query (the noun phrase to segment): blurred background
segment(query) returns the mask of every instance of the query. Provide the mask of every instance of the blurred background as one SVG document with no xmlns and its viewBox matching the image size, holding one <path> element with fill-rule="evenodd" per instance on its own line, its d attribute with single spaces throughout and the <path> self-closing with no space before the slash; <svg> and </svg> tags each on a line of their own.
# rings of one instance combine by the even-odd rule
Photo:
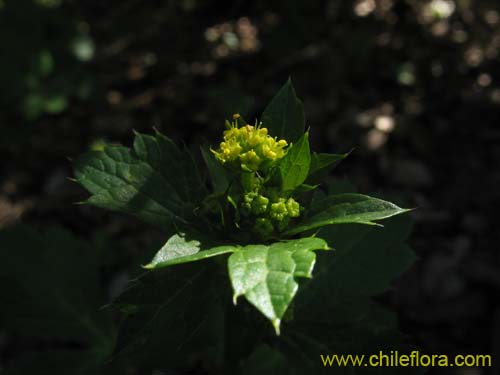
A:
<svg viewBox="0 0 500 375">
<path fill-rule="evenodd" d="M 431 353 L 490 353 L 500 358 L 500 262 L 497 243 L 500 239 L 494 223 L 500 203 L 500 59 L 500 3 L 496 0 L 328 0 L 306 1 L 136 0 L 0 0 L 0 231 L 21 221 L 37 228 L 55 224 L 64 226 L 98 250 L 108 296 L 131 275 L 143 248 L 162 237 L 131 218 L 74 203 L 86 199 L 84 190 L 67 179 L 72 176 L 71 160 L 89 149 L 99 149 L 107 142 L 130 144 L 134 131 L 151 132 L 154 127 L 192 148 L 205 140 L 215 144 L 225 119 L 237 111 L 253 121 L 290 75 L 299 97 L 303 98 L 313 149 L 323 152 L 354 152 L 336 170 L 333 179 L 348 177 L 363 193 L 383 193 L 418 209 L 410 243 L 420 260 L 381 299 L 398 312 L 400 325 L 410 341 Z M 0 361 L 8 361 L 32 343 L 0 330 Z"/>
</svg>

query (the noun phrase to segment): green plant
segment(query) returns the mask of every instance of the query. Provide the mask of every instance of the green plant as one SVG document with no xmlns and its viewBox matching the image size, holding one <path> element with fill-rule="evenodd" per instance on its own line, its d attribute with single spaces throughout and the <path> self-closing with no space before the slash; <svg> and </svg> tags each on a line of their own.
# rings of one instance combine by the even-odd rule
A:
<svg viewBox="0 0 500 375">
<path fill-rule="evenodd" d="M 325 154 L 311 152 L 305 125 L 302 103 L 296 96 L 289 80 L 265 109 L 260 121 L 250 126 L 237 114 L 227 123 L 223 141 L 215 148 L 201 148 L 210 185 L 192 156 L 158 131 L 155 136 L 136 134 L 133 149 L 120 146 L 106 146 L 103 151 L 89 152 L 76 162 L 76 180 L 91 193 L 88 203 L 101 207 L 129 213 L 170 233 L 170 237 L 145 268 L 152 270 L 136 281 L 113 303 L 127 316 L 119 333 L 115 358 L 125 358 L 155 365 L 182 366 L 192 356 L 210 359 L 210 363 L 223 364 L 226 371 L 247 373 L 252 366 L 262 367 L 263 356 L 269 359 L 269 371 L 291 366 L 287 359 L 296 360 L 295 370 L 319 366 L 319 354 L 329 350 L 358 351 L 379 336 L 387 343 L 400 343 L 392 317 L 370 301 L 370 296 L 385 289 L 393 276 L 397 275 L 413 261 L 412 251 L 402 244 L 409 230 L 409 220 L 390 219 L 386 228 L 374 222 L 409 211 L 381 199 L 354 193 L 347 183 L 321 187 L 317 184 L 348 154 Z M 241 295 L 273 324 L 275 336 L 269 335 L 269 326 L 245 305 L 241 308 L 232 308 L 230 294 L 235 305 Z M 346 334 L 359 336 L 360 343 L 345 339 Z M 302 283 L 299 292 L 299 279 L 311 279 L 314 270 L 315 278 Z M 221 279 L 230 278 L 231 292 Z"/>
</svg>

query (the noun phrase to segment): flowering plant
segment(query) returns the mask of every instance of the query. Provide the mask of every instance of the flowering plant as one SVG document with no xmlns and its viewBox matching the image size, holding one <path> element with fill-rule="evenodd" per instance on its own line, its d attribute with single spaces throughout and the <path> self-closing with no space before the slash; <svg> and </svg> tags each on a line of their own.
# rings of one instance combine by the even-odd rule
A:
<svg viewBox="0 0 500 375">
<path fill-rule="evenodd" d="M 130 213 L 172 234 L 145 268 L 151 271 L 138 281 L 114 303 L 130 317 L 141 316 L 136 311 L 147 311 L 139 301 L 143 299 L 150 279 L 162 285 L 161 290 L 175 300 L 180 292 L 196 284 L 197 274 L 182 275 L 187 269 L 170 266 L 205 260 L 219 270 L 216 275 L 225 274 L 229 276 L 234 305 L 241 295 L 271 322 L 278 336 L 283 321 L 289 322 L 291 333 L 298 316 L 303 319 L 305 310 L 312 318 L 314 310 L 303 308 L 311 304 L 315 294 L 325 293 L 332 277 L 344 274 L 349 268 L 356 269 L 355 263 L 339 269 L 335 266 L 350 258 L 346 249 L 355 248 L 368 233 L 373 237 L 368 244 L 374 248 L 385 248 L 385 242 L 379 242 L 388 233 L 371 230 L 382 226 L 375 222 L 409 211 L 384 200 L 347 191 L 345 184 L 319 186 L 321 182 L 347 154 L 311 153 L 301 101 L 296 97 L 292 84 L 289 80 L 266 108 L 259 121 L 250 126 L 238 113 L 227 123 L 221 142 L 214 148 L 202 148 L 206 174 L 202 172 L 188 151 L 177 147 L 170 139 L 157 132 L 155 136 L 136 134 L 133 149 L 119 146 L 107 146 L 103 151 L 86 154 L 76 163 L 76 180 L 92 193 L 87 202 L 97 206 Z M 333 250 L 323 258 L 317 285 L 315 278 L 309 283 L 309 299 L 302 295 L 295 309 L 292 303 L 299 289 L 298 278 L 312 278 L 318 251 Z M 168 284 L 158 281 L 161 269 L 170 270 Z M 367 259 L 375 269 L 380 261 L 368 253 L 364 255 L 361 264 Z M 209 304 L 226 300 L 226 294 L 216 293 Z M 204 303 L 206 316 L 211 314 L 207 304 L 206 295 L 195 297 Z M 339 315 L 346 308 L 337 306 L 329 310 L 325 305 L 325 310 Z M 410 259 L 412 254 L 402 250 L 395 259 Z M 386 279 L 381 272 L 382 285 L 388 283 L 393 272 Z M 404 235 L 395 239 L 391 244 L 404 240 Z M 404 268 L 409 262 L 404 261 L 396 270 Z M 156 309 L 152 321 L 160 314 Z M 316 322 L 325 320 L 316 315 Z M 316 330 L 309 327 L 308 334 Z"/>
</svg>

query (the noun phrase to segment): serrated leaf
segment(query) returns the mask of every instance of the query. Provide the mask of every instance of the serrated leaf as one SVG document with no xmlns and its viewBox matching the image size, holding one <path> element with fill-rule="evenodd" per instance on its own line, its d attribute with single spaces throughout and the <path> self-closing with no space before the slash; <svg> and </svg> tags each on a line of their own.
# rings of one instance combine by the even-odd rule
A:
<svg viewBox="0 0 500 375">
<path fill-rule="evenodd" d="M 151 166 L 156 171 L 161 174 L 165 181 L 177 181 L 172 186 L 175 190 L 181 199 L 191 202 L 198 202 L 206 193 L 196 164 L 187 150 L 180 150 L 171 139 L 159 133 L 154 136 L 137 133 L 134 140 L 133 149 L 138 158 Z"/>
<path fill-rule="evenodd" d="M 146 158 L 145 154 L 141 154 L 147 161 L 142 160 L 128 148 L 119 146 L 110 146 L 106 145 L 103 151 L 95 151 L 87 153 L 77 160 L 75 167 L 76 181 L 86 188 L 93 195 L 88 199 L 89 203 L 100 207 L 132 214 L 145 221 L 166 230 L 170 230 L 175 222 L 186 223 L 185 217 L 193 211 L 189 203 L 182 199 L 178 192 L 172 179 L 167 180 L 160 170 L 156 170 L 155 158 Z M 178 162 L 172 159 L 171 163 Z"/>
<path fill-rule="evenodd" d="M 225 286 L 220 284 L 218 278 L 220 271 L 215 262 L 201 262 L 181 265 L 156 272 L 149 272 L 143 276 L 132 281 L 130 286 L 112 305 L 127 313 L 119 332 L 113 362 L 124 360 L 129 361 L 136 367 L 141 364 L 158 368 L 182 369 L 186 372 L 189 368 L 190 360 L 202 359 L 220 364 L 223 353 L 222 349 L 224 330 L 224 310 L 221 306 L 221 292 L 227 293 Z"/>
<path fill-rule="evenodd" d="M 321 183 L 324 178 L 345 158 L 350 154 L 340 154 L 318 153 L 313 152 L 311 155 L 311 159 L 309 171 L 309 174 L 306 180 L 306 184 L 316 184 Z"/>
<path fill-rule="evenodd" d="M 200 242 L 195 239 L 186 239 L 186 235 L 183 233 L 178 233 L 169 238 L 163 247 L 157 252 L 152 261 L 148 264 L 147 268 L 152 268 L 159 264 L 170 261 L 174 259 L 187 256 L 198 253 L 200 250 Z"/>
<path fill-rule="evenodd" d="M 327 243 L 322 239 L 309 237 L 296 240 L 275 243 L 269 246 L 265 245 L 249 245 L 235 251 L 228 259 L 229 274 L 234 292 L 233 298 L 235 303 L 237 298 L 242 295 L 264 315 L 272 322 L 277 334 L 280 332 L 280 323 L 286 310 L 299 288 L 295 278 L 300 277 L 311 278 L 316 257 L 313 250 L 324 250 L 328 249 Z"/>
<path fill-rule="evenodd" d="M 292 145 L 278 165 L 278 171 L 281 182 L 281 187 L 283 191 L 291 191 L 302 184 L 306 179 L 308 175 L 311 158 L 308 137 L 308 133 L 304 133 L 297 143 Z"/>
<path fill-rule="evenodd" d="M 384 223 L 384 227 L 352 224 L 322 227 L 318 232 L 318 236 L 322 237 L 336 249 L 332 256 L 321 258 L 316 270 L 315 281 L 320 280 L 307 286 L 310 290 L 310 294 L 301 293 L 301 298 L 311 305 L 317 297 L 316 292 L 319 288 L 326 292 L 328 288 L 336 291 L 336 295 L 342 295 L 343 302 L 337 301 L 341 304 L 346 303 L 345 307 L 350 309 L 356 302 L 356 298 L 350 295 L 367 297 L 380 293 L 389 287 L 391 280 L 407 269 L 416 259 L 412 251 L 404 242 L 411 231 L 413 220 L 408 214 L 387 219 Z M 349 283 L 339 281 L 350 279 Z M 317 314 L 323 314 L 318 309 Z"/>
<path fill-rule="evenodd" d="M 384 291 L 389 287 L 392 280 L 408 269 L 415 260 L 415 256 L 409 247 L 403 244 L 410 231 L 412 221 L 410 216 L 397 216 L 387 220 L 384 227 L 367 226 L 355 224 L 324 227 L 317 234 L 327 240 L 336 250 L 333 254 L 319 254 L 314 278 L 302 286 L 294 301 L 294 320 L 289 323 L 282 337 L 283 343 L 279 348 L 290 361 L 290 367 L 303 370 L 298 373 L 332 373 L 333 367 L 324 367 L 319 355 L 329 355 L 337 353 L 360 354 L 377 354 L 386 348 L 408 354 L 413 348 L 405 343 L 404 337 L 397 329 L 398 324 L 396 315 L 388 310 L 379 306 L 372 300 L 372 296 Z M 366 367 L 356 368 L 336 368 L 335 372 L 352 374 L 365 373 L 387 373 L 388 369 Z M 407 368 L 395 369 L 395 373 L 414 373 Z"/>
<path fill-rule="evenodd" d="M 306 219 L 301 223 L 294 227 L 284 232 L 285 235 L 292 235 L 331 224 L 338 224 L 355 223 L 371 225 L 377 225 L 372 221 L 383 219 L 406 212 L 411 210 L 401 208 L 392 203 L 376 198 L 359 194 L 339 194 L 328 196 L 321 201 L 314 203 L 317 208 L 325 208 Z"/>
<path fill-rule="evenodd" d="M 179 233 L 170 237 L 166 244 L 160 249 L 151 262 L 143 267 L 149 269 L 157 269 L 177 264 L 188 263 L 224 254 L 233 252 L 238 248 L 235 246 L 229 246 L 229 245 L 213 247 L 202 251 L 202 243 L 196 239 L 188 239 L 184 233 Z"/>
<path fill-rule="evenodd" d="M 388 288 L 392 279 L 398 276 L 410 266 L 416 259 L 413 252 L 404 242 L 411 232 L 413 220 L 410 215 L 405 215 L 386 219 L 384 227 L 370 227 L 358 225 L 335 226 L 325 227 L 318 232 L 324 239 L 337 243 L 335 256 L 327 259 L 322 272 L 329 272 L 335 268 L 338 278 L 348 278 L 352 272 L 361 275 L 349 283 L 336 286 L 337 289 L 342 289 L 346 296 L 350 293 L 367 296 L 374 295 L 382 292 Z"/>
<path fill-rule="evenodd" d="M 284 139 L 290 142 L 295 142 L 303 135 L 305 128 L 305 120 L 302 102 L 297 97 L 291 79 L 289 79 L 267 106 L 262 115 L 261 119 L 263 126 L 268 128 L 270 135 L 279 139 Z"/>
</svg>

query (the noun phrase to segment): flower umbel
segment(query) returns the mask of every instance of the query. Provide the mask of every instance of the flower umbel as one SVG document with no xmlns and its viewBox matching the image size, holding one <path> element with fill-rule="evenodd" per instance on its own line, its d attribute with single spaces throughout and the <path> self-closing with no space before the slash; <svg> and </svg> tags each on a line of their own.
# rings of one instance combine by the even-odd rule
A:
<svg viewBox="0 0 500 375">
<path fill-rule="evenodd" d="M 248 124 L 242 127 L 238 127 L 238 123 L 239 115 L 235 114 L 231 123 L 226 122 L 227 129 L 223 134 L 224 140 L 221 142 L 218 150 L 212 151 L 217 159 L 223 164 L 233 165 L 247 172 L 254 172 L 265 169 L 274 162 L 284 157 L 286 153 L 285 147 L 289 144 L 284 140 L 279 140 L 268 135 L 268 129 L 258 124 L 254 126 Z"/>
<path fill-rule="evenodd" d="M 235 219 L 236 226 L 241 229 L 246 228 L 264 239 L 269 238 L 286 229 L 291 220 L 300 216 L 302 208 L 289 192 L 280 191 L 279 184 L 273 176 L 274 167 L 278 167 L 280 161 L 287 153 L 288 142 L 283 139 L 278 139 L 268 134 L 268 129 L 258 123 L 254 126 L 248 125 L 238 126 L 243 123 L 240 115 L 234 114 L 232 123 L 226 122 L 227 129 L 223 134 L 223 140 L 216 151 L 212 150 L 215 157 L 220 163 L 229 167 L 237 178 L 231 188 L 227 193 L 227 198 L 236 210 Z"/>
</svg>

